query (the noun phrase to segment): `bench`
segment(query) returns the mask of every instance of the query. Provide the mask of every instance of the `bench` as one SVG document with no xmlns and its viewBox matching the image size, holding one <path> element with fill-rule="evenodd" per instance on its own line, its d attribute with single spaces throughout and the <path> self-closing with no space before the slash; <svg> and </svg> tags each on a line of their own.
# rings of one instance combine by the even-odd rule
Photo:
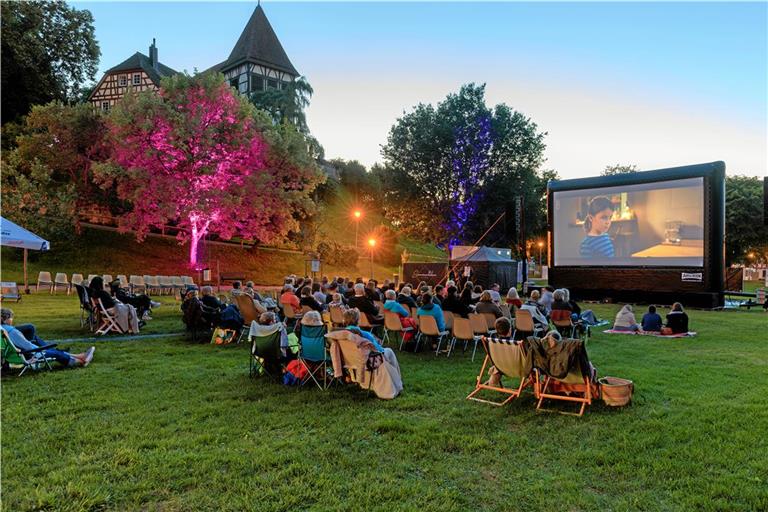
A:
<svg viewBox="0 0 768 512">
<path fill-rule="evenodd" d="M 246 279 L 244 273 L 240 272 L 238 273 L 220 273 L 219 280 L 221 282 L 230 282 L 239 281 L 244 282 Z"/>
</svg>

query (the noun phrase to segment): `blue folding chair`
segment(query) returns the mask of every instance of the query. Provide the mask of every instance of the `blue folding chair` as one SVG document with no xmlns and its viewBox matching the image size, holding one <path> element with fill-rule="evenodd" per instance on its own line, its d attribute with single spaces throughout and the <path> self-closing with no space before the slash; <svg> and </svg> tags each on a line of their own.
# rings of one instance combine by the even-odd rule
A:
<svg viewBox="0 0 768 512">
<path fill-rule="evenodd" d="M 325 335 L 326 331 L 325 326 L 314 326 L 302 325 L 301 330 L 300 349 L 298 355 L 298 360 L 304 365 L 307 370 L 307 375 L 301 382 L 302 386 L 311 380 L 322 390 L 327 388 L 328 382 L 328 365 L 331 360 L 327 349 Z M 317 378 L 322 377 L 322 384 Z"/>
</svg>

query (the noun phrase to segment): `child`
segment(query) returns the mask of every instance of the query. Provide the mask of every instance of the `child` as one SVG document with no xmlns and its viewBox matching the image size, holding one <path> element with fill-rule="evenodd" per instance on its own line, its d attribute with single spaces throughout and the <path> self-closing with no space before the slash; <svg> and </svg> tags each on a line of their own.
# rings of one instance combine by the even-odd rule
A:
<svg viewBox="0 0 768 512">
<path fill-rule="evenodd" d="M 583 258 L 610 258 L 614 257 L 614 247 L 612 242 L 607 233 L 610 227 L 613 213 L 613 205 L 607 197 L 599 196 L 592 199 L 589 205 L 587 217 L 584 222 L 584 228 L 587 234 L 580 246 L 580 256 Z"/>
</svg>

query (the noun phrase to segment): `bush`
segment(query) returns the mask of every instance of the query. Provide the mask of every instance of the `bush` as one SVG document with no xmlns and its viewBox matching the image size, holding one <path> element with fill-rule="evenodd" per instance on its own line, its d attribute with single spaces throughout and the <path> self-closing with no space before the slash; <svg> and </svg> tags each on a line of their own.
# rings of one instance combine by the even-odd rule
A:
<svg viewBox="0 0 768 512">
<path fill-rule="evenodd" d="M 324 263 L 331 265 L 351 265 L 356 266 L 357 262 L 359 256 L 357 250 L 351 247 L 346 248 L 334 241 L 325 241 L 318 244 L 317 248 L 317 252 Z"/>
</svg>

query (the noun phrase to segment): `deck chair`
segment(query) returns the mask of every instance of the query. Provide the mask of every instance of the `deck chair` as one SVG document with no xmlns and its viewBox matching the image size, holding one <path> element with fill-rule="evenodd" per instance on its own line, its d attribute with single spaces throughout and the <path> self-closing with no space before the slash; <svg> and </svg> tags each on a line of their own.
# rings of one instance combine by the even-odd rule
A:
<svg viewBox="0 0 768 512">
<path fill-rule="evenodd" d="M 96 327 L 96 317 L 94 308 L 90 300 L 87 288 L 80 284 L 73 284 L 74 287 L 78 296 L 80 309 L 80 324 L 81 328 L 87 325 L 90 331 L 94 331 Z"/>
<path fill-rule="evenodd" d="M 51 288 L 51 294 L 55 294 L 58 289 L 62 287 L 66 290 L 67 295 L 71 294 L 70 293 L 70 284 L 66 273 L 56 273 L 53 284 Z"/>
<path fill-rule="evenodd" d="M 282 370 L 282 366 L 281 361 L 282 357 L 281 346 L 281 331 L 278 330 L 271 334 L 266 336 L 250 336 L 251 341 L 249 375 L 252 377 L 264 374 L 276 380 L 281 378 Z"/>
<path fill-rule="evenodd" d="M 48 287 L 52 294 L 54 284 L 50 272 L 40 271 L 39 273 L 36 287 L 36 291 L 39 291 L 41 286 L 44 287 Z"/>
<path fill-rule="evenodd" d="M 124 332 L 117 323 L 113 315 L 109 313 L 107 309 L 104 306 L 101 300 L 97 298 L 91 298 L 92 303 L 96 309 L 101 323 L 99 328 L 95 332 L 96 335 L 103 335 L 112 332 L 116 332 L 122 335 Z"/>
<path fill-rule="evenodd" d="M 470 313 L 468 316 L 475 336 L 490 336 L 495 334 L 495 329 L 489 328 L 489 321 L 484 314 L 474 313 Z M 475 354 L 479 339 L 478 337 L 473 350 L 472 361 L 474 361 Z M 495 317 L 494 319 L 494 328 L 495 326 Z"/>
<path fill-rule="evenodd" d="M 82 285 L 84 280 L 84 278 L 82 274 L 73 273 L 71 279 L 71 284 L 74 288 L 74 285 Z"/>
<path fill-rule="evenodd" d="M 383 340 L 385 343 L 388 341 L 390 333 L 395 333 L 396 338 L 398 333 L 400 333 L 400 349 L 401 351 L 404 340 L 404 333 L 413 331 L 412 327 L 403 328 L 399 315 L 391 311 L 384 310 L 384 333 Z"/>
<path fill-rule="evenodd" d="M 529 311 L 521 309 L 517 309 L 515 313 L 515 319 L 512 337 L 514 339 L 517 332 L 529 334 L 535 336 L 541 332 L 542 328 L 537 328 Z"/>
<path fill-rule="evenodd" d="M 247 334 L 247 330 L 250 326 L 252 322 L 256 321 L 257 322 L 260 315 L 252 299 L 248 296 L 243 294 L 234 296 L 235 303 L 239 310 L 244 322 L 239 336 L 237 342 L 240 343 Z"/>
<path fill-rule="evenodd" d="M 450 356 L 454 349 L 457 341 L 464 341 L 464 345 L 463 350 L 466 351 L 469 342 L 474 342 L 475 346 L 473 350 L 473 358 L 476 351 L 477 344 L 479 343 L 480 337 L 475 335 L 472 328 L 470 320 L 466 318 L 455 316 L 453 322 L 452 337 L 447 356 Z"/>
<path fill-rule="evenodd" d="M 416 351 L 418 351 L 418 343 L 422 336 L 437 338 L 437 347 L 435 353 L 436 357 L 439 354 L 443 339 L 450 333 L 446 330 L 440 332 L 434 317 L 427 315 L 422 315 L 419 321 L 419 328 L 420 336 L 417 340 L 417 344 Z"/>
<path fill-rule="evenodd" d="M 0 363 L 3 370 L 10 369 L 21 369 L 19 376 L 23 375 L 28 369 L 35 370 L 45 369 L 52 370 L 51 362 L 56 359 L 44 356 L 44 350 L 56 347 L 56 344 L 48 344 L 29 351 L 23 351 L 17 348 L 11 341 L 7 333 L 4 329 L 0 329 L 2 340 L 2 344 L 0 354 L 2 359 Z"/>
<path fill-rule="evenodd" d="M 303 386 L 311 380 L 322 390 L 326 389 L 328 384 L 328 366 L 331 361 L 330 356 L 326 347 L 325 326 L 314 326 L 302 325 L 298 359 L 307 369 L 307 376 L 299 383 Z"/>
<path fill-rule="evenodd" d="M 538 370 L 535 371 L 535 384 L 539 400 L 536 409 L 538 410 L 558 412 L 562 414 L 575 415 L 581 417 L 585 410 L 586 406 L 592 404 L 593 391 L 589 376 L 582 375 L 581 365 L 577 364 L 564 378 L 560 379 L 554 378 Z M 580 408 L 578 413 L 555 411 L 542 408 L 542 404 L 545 399 L 581 404 Z M 558 393 L 551 391 L 549 387 L 559 385 L 564 389 L 564 393 Z M 572 341 L 582 341 L 580 340 L 569 340 Z"/>
<path fill-rule="evenodd" d="M 139 291 L 143 291 L 146 292 L 147 288 L 145 281 L 143 276 L 135 275 L 131 275 L 129 279 L 129 285 L 132 293 L 135 293 Z"/>
<path fill-rule="evenodd" d="M 341 362 L 342 366 L 352 382 L 367 390 L 370 393 L 373 382 L 373 370 L 369 369 L 368 361 L 363 358 L 362 353 L 356 342 L 346 337 L 350 334 L 340 335 L 339 330 L 325 335 L 331 340 L 330 344 L 337 343 L 339 348 L 342 360 Z M 371 352 L 368 358 L 378 353 Z"/>
<path fill-rule="evenodd" d="M 340 306 L 331 306 L 329 310 L 330 312 L 331 321 L 334 327 L 344 327 L 344 322 L 343 311 Z"/>
<path fill-rule="evenodd" d="M 531 352 L 525 352 L 522 345 L 509 340 L 483 337 L 482 341 L 486 354 L 479 374 L 476 380 L 476 387 L 467 397 L 467 399 L 499 406 L 505 405 L 518 397 L 526 387 L 532 386 L 535 392 L 538 388 L 534 387 L 536 381 L 532 371 L 532 359 Z M 492 364 L 504 377 L 519 380 L 519 385 L 511 387 L 496 386 L 483 382 L 487 370 Z M 484 390 L 497 392 L 507 396 L 504 400 L 500 401 L 481 399 L 477 395 Z"/>
</svg>

